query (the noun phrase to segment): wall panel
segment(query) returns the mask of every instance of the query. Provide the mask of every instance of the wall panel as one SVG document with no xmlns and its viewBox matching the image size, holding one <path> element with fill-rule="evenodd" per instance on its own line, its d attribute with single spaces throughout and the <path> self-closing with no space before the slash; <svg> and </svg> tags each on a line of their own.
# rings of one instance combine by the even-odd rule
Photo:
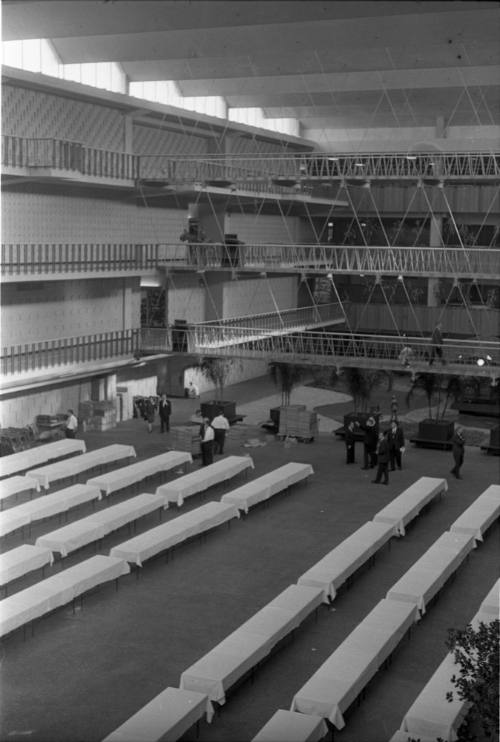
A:
<svg viewBox="0 0 500 742">
<path fill-rule="evenodd" d="M 296 243 L 301 231 L 300 218 L 258 214 L 249 214 L 233 213 L 226 220 L 225 229 L 226 233 L 237 234 L 239 240 L 250 244 L 267 243 Z"/>
</svg>

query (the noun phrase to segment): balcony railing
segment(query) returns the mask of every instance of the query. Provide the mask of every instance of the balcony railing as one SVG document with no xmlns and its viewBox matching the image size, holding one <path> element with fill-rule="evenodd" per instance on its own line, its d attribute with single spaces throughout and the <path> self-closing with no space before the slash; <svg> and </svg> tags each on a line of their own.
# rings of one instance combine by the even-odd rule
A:
<svg viewBox="0 0 500 742">
<path fill-rule="evenodd" d="M 41 168 L 55 170 L 69 171 L 88 176 L 136 181 L 138 169 L 138 156 L 122 152 L 117 152 L 88 146 L 81 143 L 51 138 L 26 138 L 7 135 L 2 135 L 2 167 L 27 168 Z"/>
<path fill-rule="evenodd" d="M 30 372 L 39 372 L 53 368 L 103 361 L 128 356 L 132 357 L 138 351 L 140 343 L 140 329 L 132 329 L 128 330 L 107 332 L 83 336 L 55 339 L 3 348 L 0 360 L 3 377 Z"/>
</svg>

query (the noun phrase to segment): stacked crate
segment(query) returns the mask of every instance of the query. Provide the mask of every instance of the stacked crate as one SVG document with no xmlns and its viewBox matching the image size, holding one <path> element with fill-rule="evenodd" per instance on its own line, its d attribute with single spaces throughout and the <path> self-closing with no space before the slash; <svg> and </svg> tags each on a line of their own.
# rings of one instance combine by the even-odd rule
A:
<svg viewBox="0 0 500 742">
<path fill-rule="evenodd" d="M 279 437 L 294 437 L 300 440 L 309 441 L 313 440 L 318 434 L 318 422 L 317 413 L 307 410 L 304 405 L 293 405 L 280 408 L 279 429 Z"/>
<path fill-rule="evenodd" d="M 79 404 L 79 409 L 78 414 L 79 422 L 85 430 L 105 431 L 116 427 L 117 421 L 116 401 L 99 400 L 99 401 L 88 400 Z"/>
<path fill-rule="evenodd" d="M 198 426 L 177 426 L 171 427 L 170 434 L 170 445 L 173 450 L 184 451 L 190 453 L 193 457 L 199 455 L 200 455 L 200 439 Z"/>
</svg>

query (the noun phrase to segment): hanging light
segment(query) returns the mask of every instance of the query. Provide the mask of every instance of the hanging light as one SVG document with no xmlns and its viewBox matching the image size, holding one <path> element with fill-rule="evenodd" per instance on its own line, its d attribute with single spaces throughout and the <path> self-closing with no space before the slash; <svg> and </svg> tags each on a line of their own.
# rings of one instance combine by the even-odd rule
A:
<svg viewBox="0 0 500 742">
<path fill-rule="evenodd" d="M 478 358 L 476 362 L 476 364 L 480 367 L 484 366 L 486 362 L 485 363 L 485 359 L 481 358 Z"/>
</svg>

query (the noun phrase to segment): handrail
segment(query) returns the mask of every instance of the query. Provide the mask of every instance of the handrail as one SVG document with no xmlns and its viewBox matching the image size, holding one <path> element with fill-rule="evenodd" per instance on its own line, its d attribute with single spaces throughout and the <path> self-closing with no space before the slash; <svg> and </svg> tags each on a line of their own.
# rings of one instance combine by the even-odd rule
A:
<svg viewBox="0 0 500 742">
<path fill-rule="evenodd" d="M 318 304 L 305 307 L 293 308 L 277 312 L 275 311 L 209 321 L 195 324 L 199 327 L 217 327 L 222 328 L 226 327 L 234 328 L 238 327 L 258 329 L 260 331 L 273 331 L 291 327 L 322 324 L 330 321 L 334 322 L 344 320 L 345 316 L 342 309 L 342 305 L 338 302 Z"/>
<path fill-rule="evenodd" d="M 113 331 L 88 335 L 45 340 L 40 342 L 21 344 L 3 348 L 0 358 L 0 363 L 2 375 L 6 376 L 31 372 L 54 367 L 85 363 L 126 356 L 132 356 L 139 351 L 140 339 L 140 329 L 130 329 L 121 331 Z"/>
</svg>

